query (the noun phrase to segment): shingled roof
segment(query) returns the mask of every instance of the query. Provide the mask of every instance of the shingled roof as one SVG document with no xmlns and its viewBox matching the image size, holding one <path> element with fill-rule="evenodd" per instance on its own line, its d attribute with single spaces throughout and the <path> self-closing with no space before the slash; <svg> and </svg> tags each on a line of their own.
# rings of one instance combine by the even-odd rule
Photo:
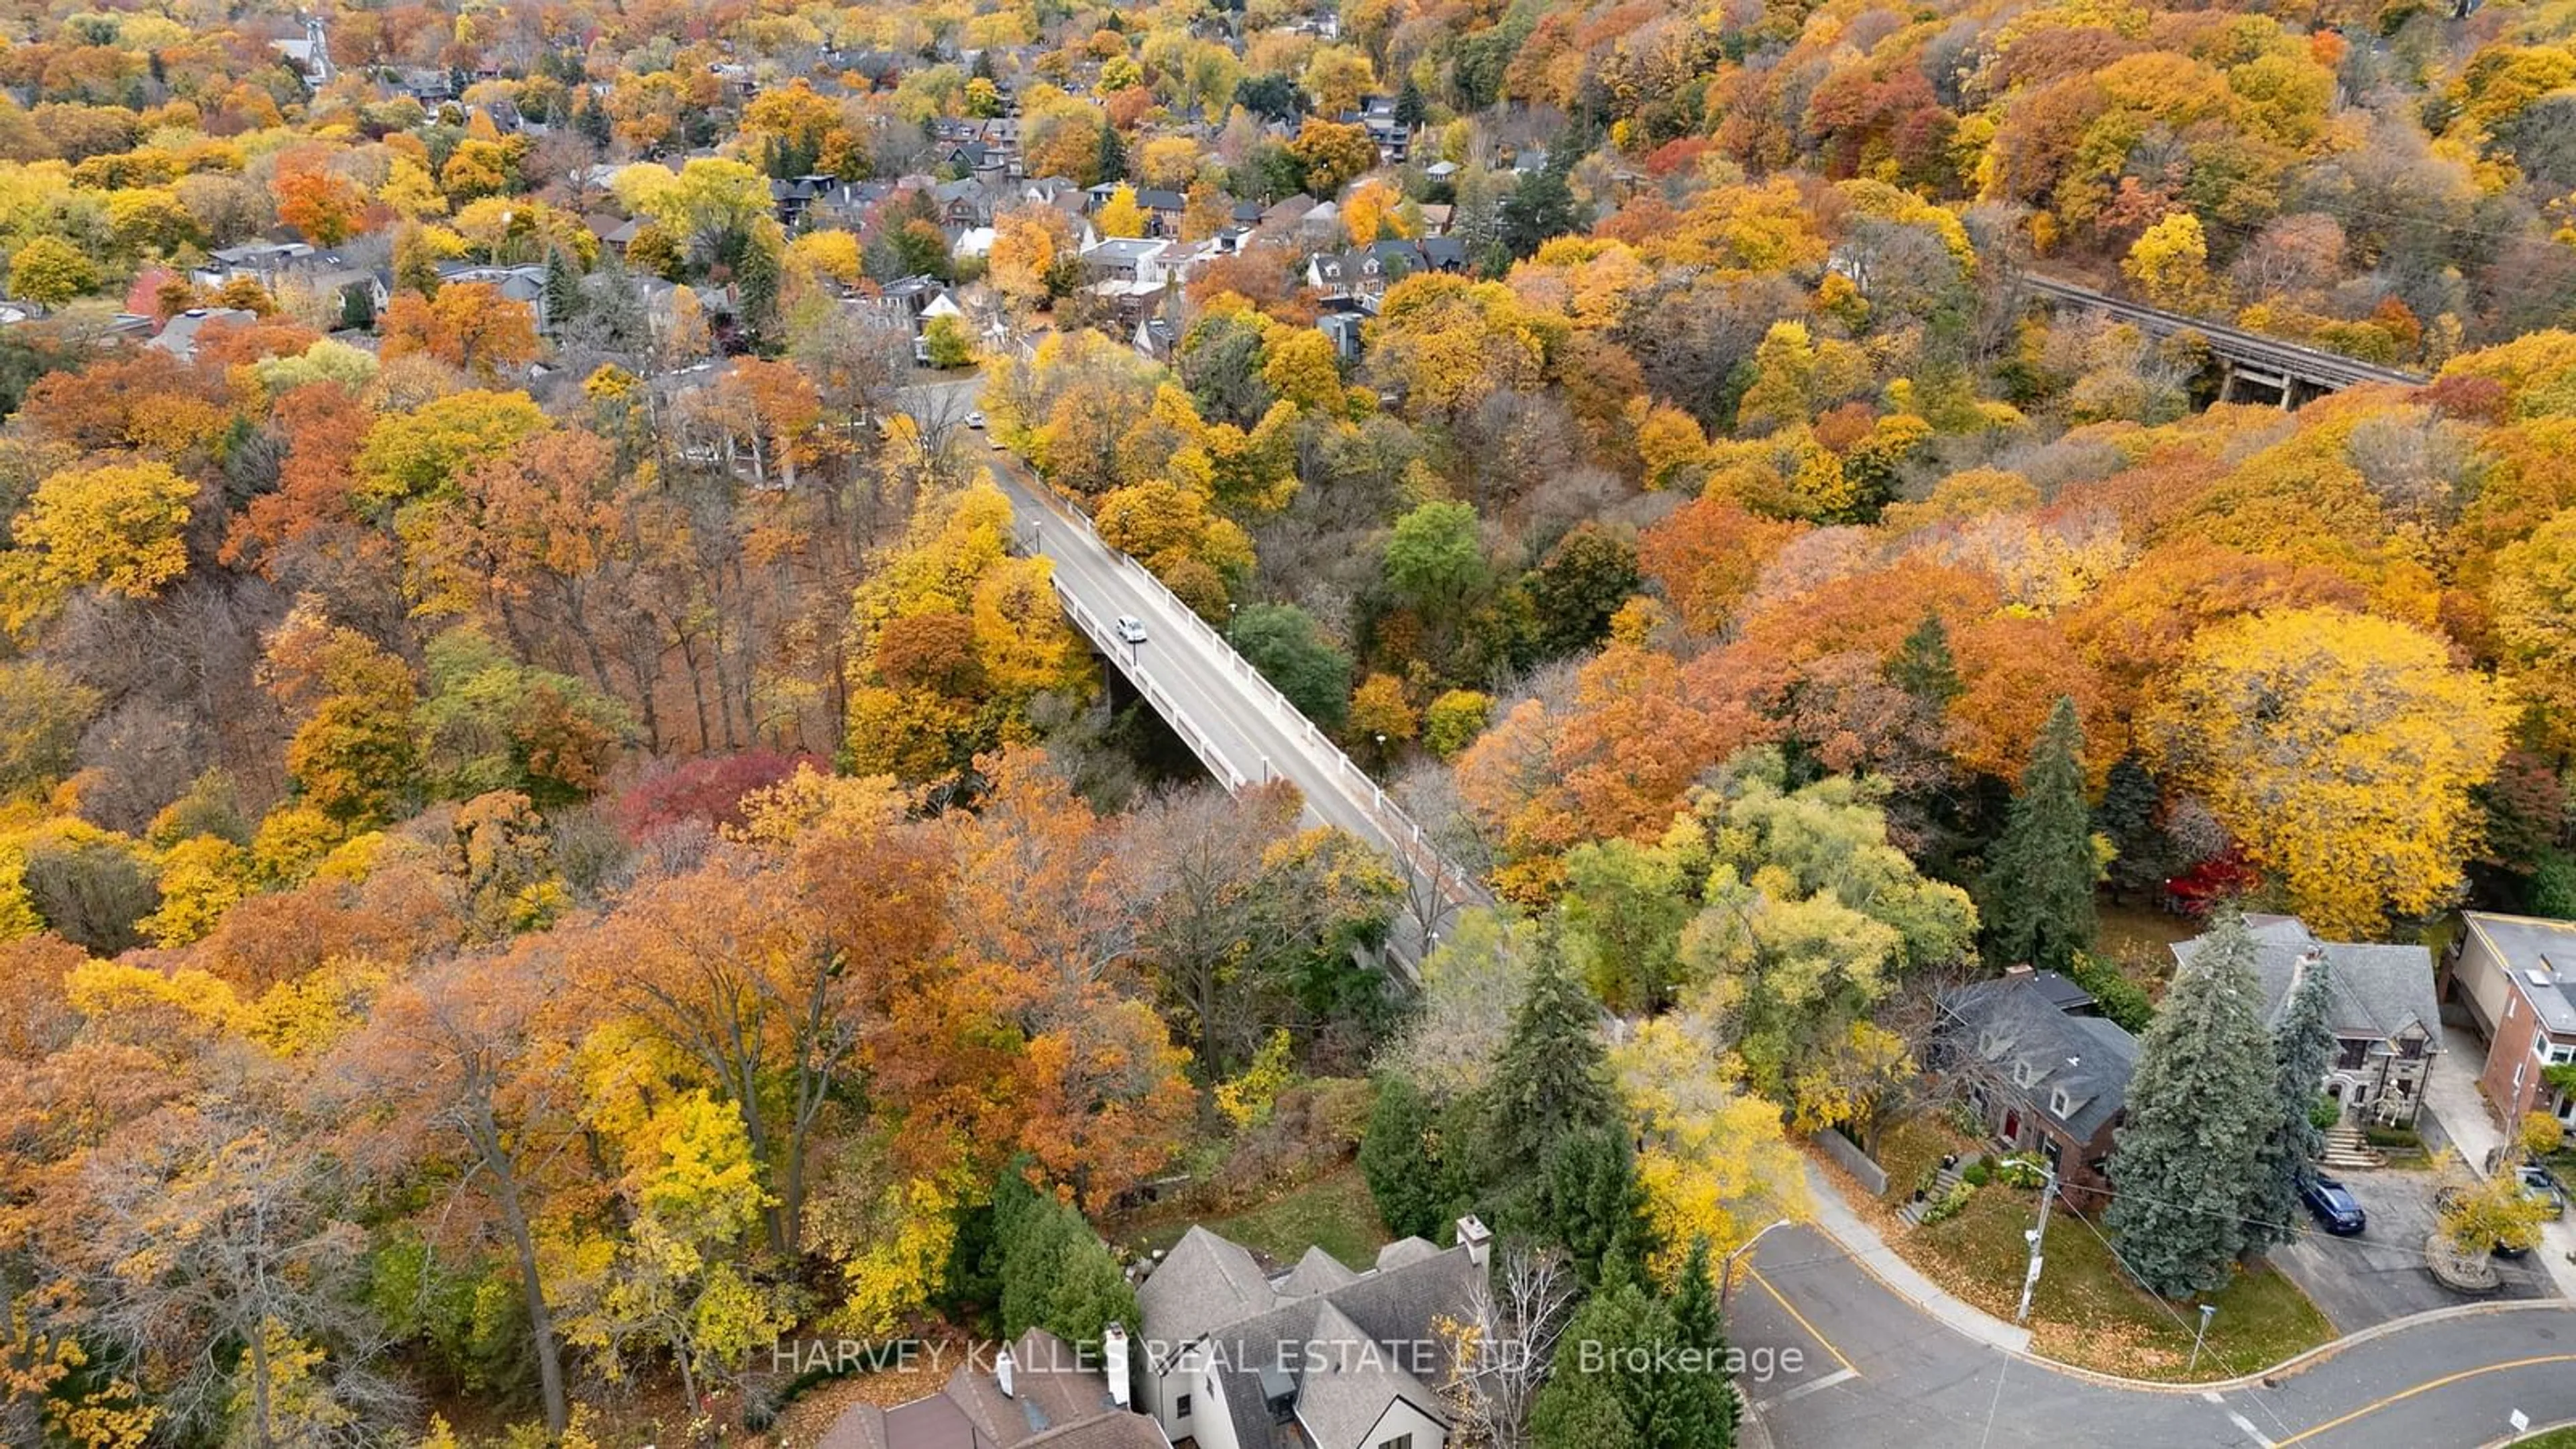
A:
<svg viewBox="0 0 2576 1449">
<path fill-rule="evenodd" d="M 2324 942 L 2295 917 L 2249 914 L 2245 920 L 2255 945 L 2255 968 L 2266 998 L 2262 1020 L 2268 1029 L 2279 1024 L 2302 957 L 2315 954 L 2328 966 L 2328 1022 L 2338 1036 L 2395 1039 L 2412 1027 L 2437 1048 L 2440 1040 L 2439 1008 L 2434 993 L 2434 970 L 2430 953 L 2424 946 Z M 2178 965 L 2190 965 L 2209 938 L 2203 935 L 2171 947 Z"/>
<path fill-rule="evenodd" d="M 1942 1006 L 1955 1025 L 1952 1035 L 1957 1050 L 1988 1063 L 2077 1141 L 2088 1139 L 2122 1109 L 2137 1053 L 2136 1039 L 2115 1023 L 2099 1017 L 2072 1015 L 2059 1007 L 2032 973 L 2025 972 L 1970 985 L 1946 996 Z M 2065 1109 L 2056 1110 L 2061 1092 Z"/>
<path fill-rule="evenodd" d="M 1465 1246 L 1443 1250 L 1414 1237 L 1386 1245 L 1369 1271 L 1355 1271 L 1316 1249 L 1274 1282 L 1262 1277 L 1248 1251 L 1196 1226 L 1138 1289 L 1143 1336 L 1158 1371 L 1202 1341 L 1212 1350 L 1209 1369 L 1241 1449 L 1270 1449 L 1293 1442 L 1303 1449 L 1364 1449 L 1359 1440 L 1398 1398 L 1437 1421 L 1447 1422 L 1434 1386 L 1446 1378 L 1449 1364 L 1438 1321 L 1464 1317 L 1485 1273 Z M 1271 1418 L 1270 1397 L 1285 1384 L 1303 1437 L 1288 1433 Z"/>
</svg>

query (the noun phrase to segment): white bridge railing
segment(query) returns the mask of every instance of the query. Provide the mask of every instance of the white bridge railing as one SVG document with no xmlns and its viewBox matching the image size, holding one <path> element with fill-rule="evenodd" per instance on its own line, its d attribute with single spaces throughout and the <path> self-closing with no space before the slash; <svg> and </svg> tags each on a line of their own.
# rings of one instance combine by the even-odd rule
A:
<svg viewBox="0 0 2576 1449">
<path fill-rule="evenodd" d="M 1448 909 L 1493 906 L 1493 897 L 1464 869 L 1443 857 L 1422 827 L 1377 782 L 1233 648 L 1230 642 L 1137 560 L 1102 541 L 1088 519 L 1051 496 L 1042 482 L 1028 488 L 1048 517 L 1030 526 L 1016 541 L 1032 553 L 1041 547 L 1044 523 L 1074 529 L 1095 544 L 1138 589 L 1162 599 L 1212 649 L 1237 686 L 1307 758 L 1305 764 L 1371 823 L 1383 846 Z M 1239 791 L 1252 782 L 1283 778 L 1300 783 L 1264 754 L 1254 761 L 1229 760 L 1214 738 L 1138 669 L 1129 673 L 1149 702 L 1229 791 Z M 1059 570 L 1054 577 L 1056 591 L 1069 619 L 1111 659 L 1121 658 L 1115 631 L 1070 590 Z"/>
</svg>

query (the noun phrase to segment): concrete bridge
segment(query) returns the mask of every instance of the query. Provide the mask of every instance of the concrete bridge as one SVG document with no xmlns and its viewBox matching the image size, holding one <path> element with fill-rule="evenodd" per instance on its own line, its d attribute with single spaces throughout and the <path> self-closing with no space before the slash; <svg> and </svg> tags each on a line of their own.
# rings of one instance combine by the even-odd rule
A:
<svg viewBox="0 0 2576 1449">
<path fill-rule="evenodd" d="M 1404 877 L 1406 895 L 1388 942 L 1389 953 L 1409 978 L 1457 910 L 1494 904 L 1474 875 L 1443 855 L 1420 827 L 1351 759 L 1209 626 L 1134 559 L 1106 545 L 1082 516 L 1011 460 L 995 454 L 993 475 L 1015 509 L 1019 548 L 1052 561 L 1054 585 L 1067 617 L 1130 681 L 1215 778 L 1231 791 L 1282 779 L 1298 787 L 1311 820 L 1348 831 L 1391 855 Z M 1123 615 L 1145 625 L 1142 643 L 1120 637 L 1114 624 Z"/>
<path fill-rule="evenodd" d="M 2093 311 L 2159 340 L 2187 330 L 2205 337 L 2222 370 L 2219 402 L 2259 400 L 2238 395 L 2247 392 L 2273 395 L 2286 410 L 2322 394 L 2369 382 L 2419 387 L 2429 380 L 2424 376 L 2121 299 L 2076 284 L 2024 272 L 2015 281 L 2027 293 L 2062 311 Z"/>
</svg>

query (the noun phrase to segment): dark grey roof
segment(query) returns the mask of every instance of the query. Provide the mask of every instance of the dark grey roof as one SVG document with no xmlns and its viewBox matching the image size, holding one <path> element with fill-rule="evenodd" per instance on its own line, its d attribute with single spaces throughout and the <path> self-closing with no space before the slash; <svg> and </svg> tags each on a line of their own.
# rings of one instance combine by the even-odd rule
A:
<svg viewBox="0 0 2576 1449">
<path fill-rule="evenodd" d="M 2328 965 L 2329 1022 L 2339 1036 L 2395 1038 L 2413 1027 L 2438 1049 L 2440 1033 L 2432 957 L 2424 946 L 2323 942 L 2295 917 L 2249 914 L 2247 924 L 2255 945 L 2255 968 L 2264 993 L 2263 1020 L 2268 1029 L 2280 1023 L 2302 957 L 2316 952 Z M 2209 938 L 2203 935 L 2172 947 L 2178 965 L 2189 965 Z"/>
<path fill-rule="evenodd" d="M 1359 1440 L 1400 1392 L 1434 1420 L 1446 1421 L 1439 1400 L 1421 1385 L 1443 1381 L 1448 1367 L 1438 1320 L 1463 1317 L 1483 1274 L 1463 1247 L 1441 1250 L 1412 1237 L 1381 1249 L 1377 1267 L 1315 1294 L 1283 1297 L 1261 1279 L 1248 1251 L 1195 1226 L 1138 1290 L 1144 1341 L 1167 1361 L 1179 1350 L 1204 1337 L 1214 1349 L 1210 1368 L 1242 1449 L 1273 1449 L 1287 1437 L 1274 1433 L 1264 1380 L 1291 1385 L 1308 1432 L 1308 1449 L 1368 1449 Z M 1326 1277 L 1341 1265 L 1311 1252 L 1282 1286 Z M 1227 1303 L 1263 1305 L 1251 1312 L 1227 1313 Z M 1355 1421 L 1345 1440 L 1327 1439 L 1324 1432 L 1338 1433 Z M 1306 1395 L 1323 1394 L 1310 1415 Z"/>
<path fill-rule="evenodd" d="M 1155 188 L 1144 188 L 1135 193 L 1136 205 L 1147 210 L 1179 212 L 1187 207 L 1186 197 L 1178 191 Z"/>
<path fill-rule="evenodd" d="M 1297 1395 L 1296 1415 L 1315 1449 L 1365 1449 L 1368 1432 L 1384 1417 L 1389 1405 L 1400 1398 L 1434 1421 L 1446 1422 L 1437 1396 L 1381 1346 L 1371 1341 L 1346 1315 L 1328 1303 L 1321 1308 L 1307 1347 L 1305 1370 Z"/>
<path fill-rule="evenodd" d="M 1464 241 L 1454 237 L 1428 237 L 1420 241 L 1419 247 L 1427 263 L 1432 267 L 1443 270 L 1462 270 L 1466 265 L 1467 253 Z"/>
<path fill-rule="evenodd" d="M 1118 1407 L 1097 1364 L 1045 1330 L 1032 1328 L 1011 1346 L 1014 1368 L 1013 1392 L 1005 1395 L 993 1370 L 961 1364 L 939 1392 L 887 1409 L 857 1403 L 835 1420 L 820 1441 L 822 1449 L 1013 1449 L 1042 1443 L 1052 1449 L 1167 1449 L 1167 1442 L 1155 1421 Z"/>
<path fill-rule="evenodd" d="M 2088 1139 L 2121 1110 L 2138 1051 L 2135 1037 L 2104 1018 L 2069 1015 L 2051 1002 L 2033 974 L 2023 973 L 1978 983 L 1951 993 L 1942 1004 L 1951 1021 L 1954 1049 L 1985 1062 L 2077 1140 Z M 2067 1102 L 2064 1113 L 2054 1109 L 2060 1091 Z"/>
<path fill-rule="evenodd" d="M 2097 1005 L 2096 999 L 2073 981 L 2055 971 L 2035 971 L 2032 976 L 2034 986 L 2051 1005 L 2070 1014 L 2082 1014 Z"/>
</svg>

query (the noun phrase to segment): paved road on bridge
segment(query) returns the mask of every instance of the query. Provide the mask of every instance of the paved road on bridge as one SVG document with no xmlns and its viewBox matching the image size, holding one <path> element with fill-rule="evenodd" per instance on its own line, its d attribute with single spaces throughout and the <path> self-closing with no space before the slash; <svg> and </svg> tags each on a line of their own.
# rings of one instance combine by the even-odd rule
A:
<svg viewBox="0 0 2576 1449">
<path fill-rule="evenodd" d="M 1408 898 L 1392 930 L 1391 950 L 1405 965 L 1414 967 L 1457 907 L 1492 903 L 1480 883 L 1438 853 L 1384 791 L 1217 634 L 1133 560 L 1104 544 L 1084 520 L 1010 454 L 988 448 L 983 434 L 966 432 L 1015 510 L 1021 547 L 1049 558 L 1067 616 L 1130 681 L 1221 784 L 1230 789 L 1281 779 L 1300 790 L 1311 818 L 1354 834 L 1392 855 L 1408 878 Z M 981 396 L 981 380 L 961 379 L 908 389 L 935 409 L 958 414 Z M 1146 638 L 1141 644 L 1121 639 L 1113 625 L 1121 615 L 1143 622 Z"/>
<path fill-rule="evenodd" d="M 2206 338 L 2214 355 L 2269 385 L 2286 385 L 2287 379 L 2325 392 L 2372 382 L 2414 386 L 2428 381 L 2422 375 L 2119 298 L 2073 283 L 2025 272 L 2016 279 L 2032 295 L 2064 309 L 2096 311 L 2159 338 L 2190 330 Z"/>
</svg>

